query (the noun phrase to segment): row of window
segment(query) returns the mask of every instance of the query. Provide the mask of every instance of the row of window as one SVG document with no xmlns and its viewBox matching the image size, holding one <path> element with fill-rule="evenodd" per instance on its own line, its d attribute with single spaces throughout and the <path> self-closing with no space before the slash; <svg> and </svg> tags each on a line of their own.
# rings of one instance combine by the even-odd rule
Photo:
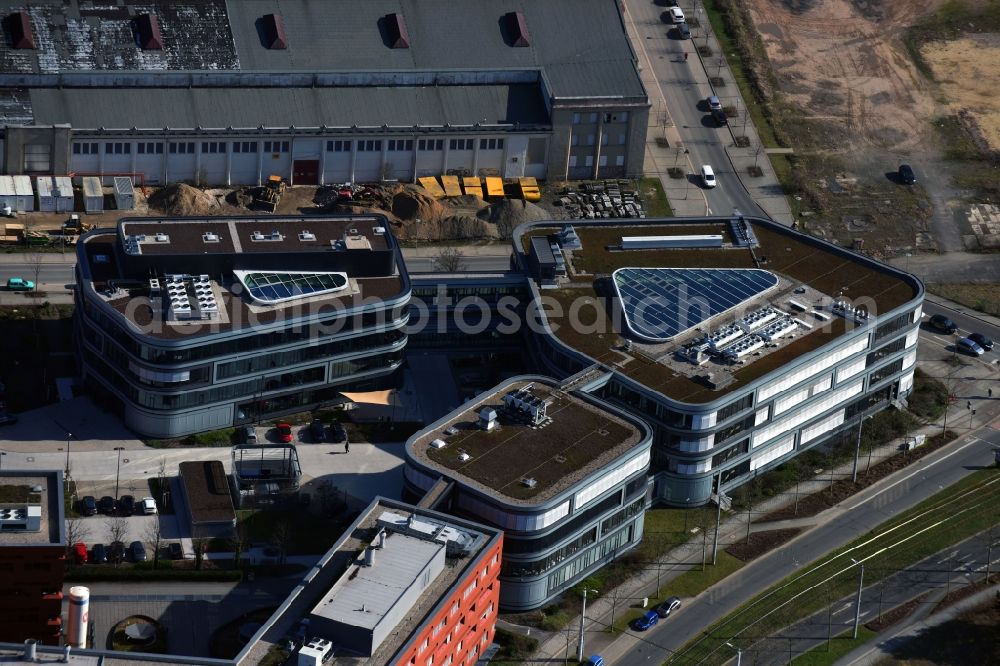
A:
<svg viewBox="0 0 1000 666">
<path fill-rule="evenodd" d="M 567 564 L 557 569 L 550 574 L 547 581 L 547 590 L 550 594 L 559 590 L 585 572 L 598 562 L 603 562 L 614 556 L 616 552 L 631 544 L 635 526 L 631 525 L 606 540 L 591 548 Z"/>
<path fill-rule="evenodd" d="M 585 123 L 594 124 L 598 122 L 599 117 L 599 113 L 580 114 L 582 113 L 574 113 L 572 117 L 572 124 L 578 124 Z M 604 123 L 623 123 L 628 121 L 628 111 L 605 113 L 602 118 Z"/>
<path fill-rule="evenodd" d="M 596 138 L 595 134 L 588 134 L 586 137 L 586 146 L 595 146 Z M 571 138 L 571 146 L 577 146 L 581 145 L 580 141 L 581 135 L 574 133 Z M 610 134 L 604 132 L 601 139 L 601 145 L 606 146 L 610 144 Z M 618 136 L 617 145 L 625 145 L 626 141 L 626 134 L 620 133 Z"/>
<path fill-rule="evenodd" d="M 579 166 L 578 156 L 572 154 L 569 158 L 569 167 L 573 168 Z M 597 166 L 604 167 L 608 166 L 608 155 L 600 155 Z M 594 161 L 592 155 L 584 156 L 584 162 L 582 166 L 587 167 L 592 167 Z M 624 155 L 619 155 L 615 157 L 615 166 L 624 166 Z"/>
<path fill-rule="evenodd" d="M 379 139 L 360 139 L 356 141 L 346 139 L 326 141 L 326 152 L 350 152 L 356 142 L 358 152 L 376 152 L 382 150 L 383 142 Z M 96 142 L 74 142 L 72 149 L 73 155 L 95 155 L 99 153 L 100 144 Z M 105 142 L 104 154 L 131 154 L 132 142 Z M 413 151 L 414 139 L 389 139 L 386 143 L 387 151 Z M 263 141 L 263 153 L 288 153 L 290 149 L 290 141 L 269 141 Z M 163 142 L 137 142 L 137 154 L 164 154 Z M 258 153 L 258 141 L 233 141 L 232 146 L 232 153 Z M 195 150 L 195 142 L 170 142 L 169 154 L 193 154 Z M 225 153 L 228 142 L 222 141 L 201 142 L 201 152 L 211 154 Z M 449 150 L 473 150 L 475 139 L 469 138 L 449 139 Z M 479 139 L 479 150 L 504 150 L 504 138 Z M 418 150 L 443 150 L 444 144 L 442 139 L 422 139 L 417 142 Z M 624 144 L 624 134 L 619 142 Z"/>
</svg>

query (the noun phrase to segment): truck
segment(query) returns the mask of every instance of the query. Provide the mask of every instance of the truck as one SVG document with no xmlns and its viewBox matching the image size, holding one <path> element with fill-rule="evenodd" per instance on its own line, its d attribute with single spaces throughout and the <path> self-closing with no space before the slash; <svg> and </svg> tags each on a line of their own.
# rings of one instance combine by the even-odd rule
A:
<svg viewBox="0 0 1000 666">
<path fill-rule="evenodd" d="M 80 221 L 80 215 L 74 214 L 70 216 L 68 221 L 63 224 L 62 229 L 63 235 L 77 235 L 85 233 L 93 229 L 93 225 L 89 223 Z"/>
<path fill-rule="evenodd" d="M 274 213 L 277 207 L 281 197 L 285 190 L 286 185 L 281 176 L 275 175 L 271 175 L 265 184 L 257 189 L 254 195 L 253 204 L 254 209 Z"/>
</svg>

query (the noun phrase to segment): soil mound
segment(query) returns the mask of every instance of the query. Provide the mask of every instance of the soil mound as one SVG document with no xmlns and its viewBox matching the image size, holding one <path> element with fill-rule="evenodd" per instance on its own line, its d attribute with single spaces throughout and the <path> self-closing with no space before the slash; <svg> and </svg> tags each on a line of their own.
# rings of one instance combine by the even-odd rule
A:
<svg viewBox="0 0 1000 666">
<path fill-rule="evenodd" d="M 414 186 L 405 188 L 392 197 L 391 212 L 399 219 L 405 221 L 418 219 L 422 221 L 438 221 L 444 216 L 444 209 L 441 204 L 426 192 L 423 188 Z"/>
<path fill-rule="evenodd" d="M 543 220 L 552 219 L 552 215 L 544 209 L 532 203 L 519 199 L 504 199 L 490 205 L 479 213 L 479 217 L 486 220 L 495 225 L 500 238 L 509 238 L 513 230 L 522 223 Z"/>
<path fill-rule="evenodd" d="M 214 214 L 219 212 L 220 205 L 217 199 L 211 195 L 198 189 L 182 183 L 176 183 L 160 189 L 148 198 L 148 205 L 169 215 L 176 216 L 193 216 Z"/>
</svg>

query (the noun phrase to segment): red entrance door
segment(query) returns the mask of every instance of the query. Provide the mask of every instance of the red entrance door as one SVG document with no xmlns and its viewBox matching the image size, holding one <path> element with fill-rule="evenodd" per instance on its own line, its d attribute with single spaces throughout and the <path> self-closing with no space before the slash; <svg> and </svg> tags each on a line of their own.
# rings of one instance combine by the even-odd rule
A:
<svg viewBox="0 0 1000 666">
<path fill-rule="evenodd" d="M 295 160 L 293 167 L 293 185 L 319 185 L 319 160 Z"/>
</svg>

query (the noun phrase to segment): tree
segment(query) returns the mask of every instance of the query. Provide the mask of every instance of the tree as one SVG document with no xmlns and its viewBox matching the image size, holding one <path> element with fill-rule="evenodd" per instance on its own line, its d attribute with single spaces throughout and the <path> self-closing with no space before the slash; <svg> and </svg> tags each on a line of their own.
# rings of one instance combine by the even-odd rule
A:
<svg viewBox="0 0 1000 666">
<path fill-rule="evenodd" d="M 33 278 L 34 290 L 38 290 L 40 274 L 44 263 L 45 255 L 37 251 L 29 251 L 22 254 L 22 259 Z"/>
<path fill-rule="evenodd" d="M 269 540 L 270 544 L 279 551 L 278 564 L 284 565 L 287 553 L 287 548 L 291 538 L 292 532 L 289 523 L 285 520 L 280 520 L 274 527 Z"/>
<path fill-rule="evenodd" d="M 242 553 L 247 551 L 249 547 L 249 527 L 246 520 L 238 520 L 238 521 L 231 538 L 230 543 L 234 553 L 234 565 L 238 568 L 241 564 L 241 557 Z"/>
<path fill-rule="evenodd" d="M 153 519 L 147 525 L 145 533 L 145 539 L 151 550 L 153 555 L 153 563 L 154 569 L 158 568 L 158 564 L 162 540 L 162 528 L 160 523 L 159 516 L 153 516 Z"/>
<path fill-rule="evenodd" d="M 461 272 L 465 267 L 465 256 L 463 251 L 453 248 L 444 248 L 438 255 L 435 260 L 436 267 L 443 272 L 450 273 Z"/>
<path fill-rule="evenodd" d="M 161 458 L 158 467 L 158 484 L 159 506 L 162 511 L 167 505 L 168 483 L 166 473 L 166 469 L 167 463 L 165 458 Z"/>
<path fill-rule="evenodd" d="M 108 540 L 111 545 L 117 542 L 123 542 L 128 532 L 128 521 L 123 517 L 110 517 L 105 520 L 106 532 L 108 536 Z M 115 562 L 116 567 L 121 562 L 119 558 L 115 557 Z"/>
<path fill-rule="evenodd" d="M 84 543 L 89 540 L 90 532 L 90 526 L 86 521 L 79 519 L 67 519 L 65 528 L 66 538 L 67 556 L 72 555 L 72 548 L 73 544 L 82 542 Z"/>
</svg>

